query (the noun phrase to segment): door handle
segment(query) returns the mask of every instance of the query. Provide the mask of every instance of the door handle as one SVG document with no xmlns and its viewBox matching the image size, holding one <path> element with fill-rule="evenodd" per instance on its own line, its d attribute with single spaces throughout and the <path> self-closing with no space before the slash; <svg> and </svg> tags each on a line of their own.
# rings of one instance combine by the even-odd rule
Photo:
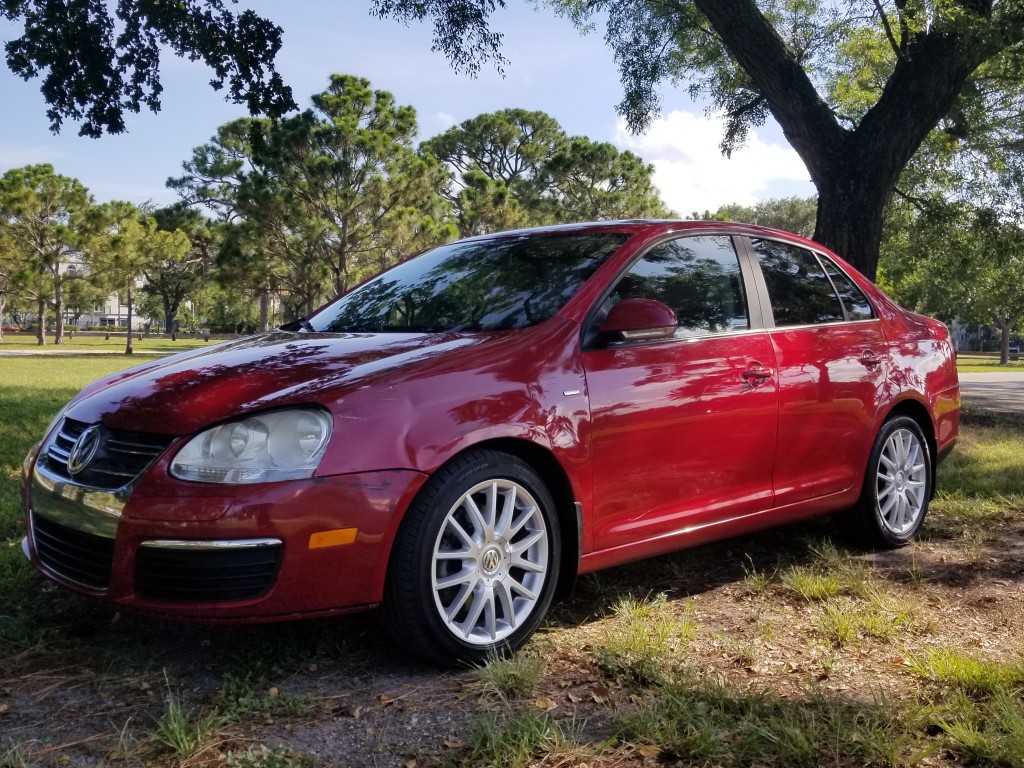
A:
<svg viewBox="0 0 1024 768">
<path fill-rule="evenodd" d="M 882 361 L 880 356 L 872 351 L 866 350 L 857 360 L 866 367 L 871 368 L 880 365 Z"/>
<path fill-rule="evenodd" d="M 774 370 L 770 368 L 752 368 L 745 370 L 742 374 L 742 378 L 752 386 L 758 386 L 762 384 L 768 379 L 774 376 Z"/>
</svg>

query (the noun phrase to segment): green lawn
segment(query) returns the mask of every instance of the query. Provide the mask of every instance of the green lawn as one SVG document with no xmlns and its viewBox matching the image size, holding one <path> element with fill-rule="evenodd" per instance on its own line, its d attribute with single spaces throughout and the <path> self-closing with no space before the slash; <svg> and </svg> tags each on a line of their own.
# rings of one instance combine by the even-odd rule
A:
<svg viewBox="0 0 1024 768">
<path fill-rule="evenodd" d="M 47 334 L 47 344 L 40 348 L 33 333 L 5 333 L 0 342 L 0 352 L 10 350 L 15 351 L 32 350 L 101 351 L 113 354 L 123 353 L 126 345 L 125 334 L 112 334 L 109 339 L 99 334 L 77 334 L 72 338 L 66 335 L 63 345 L 58 346 L 53 343 L 53 334 Z M 206 343 L 200 338 L 182 335 L 175 341 L 163 336 L 137 337 L 133 340 L 133 348 L 136 355 L 148 352 L 163 354 L 184 351 L 214 343 L 221 339 L 214 339 Z"/>
<path fill-rule="evenodd" d="M 694 766 L 915 766 L 1024 766 L 1024 664 L 1020 653 L 997 653 L 1000 646 L 1022 648 L 1019 614 L 1019 516 L 1024 507 L 1024 435 L 1019 424 L 974 415 L 945 465 L 923 540 L 898 553 L 874 555 L 840 548 L 820 538 L 825 523 L 806 526 L 807 542 L 799 543 L 801 527 L 769 532 L 589 576 L 521 655 L 508 662 L 495 659 L 479 671 L 417 674 L 398 684 L 408 661 L 388 656 L 387 643 L 346 639 L 346 630 L 331 622 L 200 634 L 149 622 L 125 623 L 37 577 L 17 546 L 24 533 L 18 487 L 22 459 L 56 412 L 78 389 L 97 377 L 156 358 L 138 355 L 0 357 L 0 668 L 6 666 L 0 700 L 0 768 L 93 762 L 161 766 L 312 766 L 322 764 L 286 745 L 278 723 L 295 723 L 297 733 L 330 722 L 338 735 L 346 725 L 404 738 L 387 717 L 407 718 L 443 704 L 452 710 L 444 735 L 448 757 L 440 764 L 429 750 L 420 765 L 443 764 L 458 768 L 486 765 L 652 765 L 658 759 Z M 338 682 L 375 668 L 388 670 L 364 709 L 348 700 L 358 692 Z M 94 721 L 50 691 L 122 706 Z M 48 711 L 41 725 L 15 710 L 37 701 Z M 83 721 L 74 738 L 60 730 Z M 52 742 L 43 736 L 52 717 Z M 408 755 L 424 747 L 409 742 Z"/>
<path fill-rule="evenodd" d="M 1012 360 L 1005 365 L 999 365 L 999 353 L 962 352 L 957 355 L 957 370 L 961 373 L 1008 371 L 1024 371 L 1024 359 Z"/>
</svg>

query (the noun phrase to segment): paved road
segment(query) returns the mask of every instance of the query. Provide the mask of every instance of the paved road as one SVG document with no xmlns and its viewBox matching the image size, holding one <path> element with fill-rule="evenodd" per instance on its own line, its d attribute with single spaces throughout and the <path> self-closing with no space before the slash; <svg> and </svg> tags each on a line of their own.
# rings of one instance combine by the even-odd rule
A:
<svg viewBox="0 0 1024 768">
<path fill-rule="evenodd" d="M 1024 414 L 1024 372 L 994 372 L 990 373 L 963 373 L 959 375 L 962 399 L 964 403 L 995 411 Z"/>
</svg>

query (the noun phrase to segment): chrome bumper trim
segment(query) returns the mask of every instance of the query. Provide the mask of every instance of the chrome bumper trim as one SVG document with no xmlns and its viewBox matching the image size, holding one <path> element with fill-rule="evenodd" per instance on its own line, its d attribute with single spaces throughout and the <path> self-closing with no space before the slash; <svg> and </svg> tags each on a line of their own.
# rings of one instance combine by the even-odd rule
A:
<svg viewBox="0 0 1024 768">
<path fill-rule="evenodd" d="M 70 483 L 52 474 L 37 462 L 32 477 L 30 504 L 32 513 L 69 528 L 107 538 L 115 538 L 118 522 L 132 488 L 132 484 L 115 492 L 84 487 Z"/>
<path fill-rule="evenodd" d="M 214 550 L 247 549 L 281 546 L 284 541 L 274 538 L 262 538 L 260 539 L 213 540 L 148 540 L 140 543 L 140 547 L 183 550 Z"/>
</svg>

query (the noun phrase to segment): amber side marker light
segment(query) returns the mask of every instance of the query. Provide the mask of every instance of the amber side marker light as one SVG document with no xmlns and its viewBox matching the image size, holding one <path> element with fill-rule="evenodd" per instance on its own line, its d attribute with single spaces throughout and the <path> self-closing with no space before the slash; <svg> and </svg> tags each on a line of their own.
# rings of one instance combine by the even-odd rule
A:
<svg viewBox="0 0 1024 768">
<path fill-rule="evenodd" d="M 350 544 L 354 542 L 357 536 L 358 529 L 354 528 L 345 528 L 319 532 L 311 534 L 309 541 L 309 549 L 320 548 Z"/>
</svg>

